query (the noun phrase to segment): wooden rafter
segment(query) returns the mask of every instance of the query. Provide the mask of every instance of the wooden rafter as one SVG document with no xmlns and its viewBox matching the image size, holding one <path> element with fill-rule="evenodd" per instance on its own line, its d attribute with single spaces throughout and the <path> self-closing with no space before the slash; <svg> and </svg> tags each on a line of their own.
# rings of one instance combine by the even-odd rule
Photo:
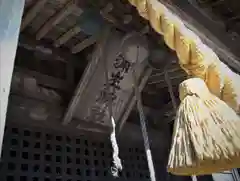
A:
<svg viewBox="0 0 240 181">
<path fill-rule="evenodd" d="M 117 28 L 121 29 L 125 29 L 124 28 L 120 22 L 111 14 L 110 13 L 113 9 L 114 8 L 112 3 L 108 3 L 100 12 L 101 16 L 106 20 L 111 23 Z"/>
<path fill-rule="evenodd" d="M 81 52 L 81 51 L 95 43 L 96 43 L 97 39 L 97 35 L 92 35 L 92 36 L 75 45 L 72 49 L 72 53 L 77 53 Z M 109 13 L 113 10 L 113 7 L 112 3 L 108 3 L 101 11 L 101 13 L 105 18 L 107 17 L 111 19 L 108 21 L 113 21 L 114 24 L 115 20 L 111 15 L 110 17 Z M 71 38 L 70 36 L 69 38 Z"/>
<path fill-rule="evenodd" d="M 59 23 L 67 16 L 73 11 L 76 6 L 76 0 L 69 0 L 62 9 L 54 15 L 44 24 L 42 28 L 39 29 L 36 35 L 36 39 L 39 40 L 45 36 L 53 27 Z"/>
<path fill-rule="evenodd" d="M 92 36 L 75 45 L 76 46 L 73 46 L 72 50 L 71 50 L 73 54 L 81 52 L 81 51 L 95 43 L 96 43 L 97 39 L 98 36 L 96 35 L 92 35 Z"/>
<path fill-rule="evenodd" d="M 69 40 L 76 35 L 81 31 L 81 27 L 78 26 L 80 25 L 76 25 L 70 29 L 62 35 L 54 42 L 54 46 L 57 47 L 58 47 L 64 44 Z M 112 11 L 113 7 L 114 6 L 110 3 L 108 3 L 101 11 L 101 13 L 106 14 L 107 14 Z"/>
<path fill-rule="evenodd" d="M 47 1 L 48 0 L 39 0 L 32 6 L 34 7 L 31 7 L 24 17 L 23 17 L 21 25 L 21 31 L 23 31 L 32 21 L 41 10 L 44 6 Z"/>
<path fill-rule="evenodd" d="M 110 13 L 113 9 L 113 7 L 112 3 L 108 3 L 101 11 L 102 14 L 106 14 Z"/>
<path fill-rule="evenodd" d="M 23 34 L 21 34 L 19 38 L 19 42 L 18 46 L 23 47 L 23 49 L 25 45 L 27 45 L 35 49 L 37 48 L 35 47 L 42 47 L 51 51 L 51 54 L 48 56 L 57 57 L 61 57 L 65 62 L 70 60 L 74 62 L 78 62 L 79 58 L 78 56 L 74 55 L 70 52 L 62 48 L 57 48 L 53 47 L 53 45 L 46 42 L 42 40 L 36 41 L 35 38 L 29 35 L 27 36 Z M 84 64 L 83 67 L 81 68 L 84 68 Z"/>
<path fill-rule="evenodd" d="M 81 51 L 90 46 L 96 42 L 98 37 L 97 35 L 92 35 L 92 36 L 77 44 L 72 48 L 72 53 L 75 53 L 73 54 L 77 53 L 81 52 Z M 143 35 L 144 34 L 148 33 L 149 29 L 149 28 L 150 27 L 146 26 L 140 31 Z"/>
<path fill-rule="evenodd" d="M 75 26 L 66 32 L 62 35 L 54 42 L 54 46 L 57 47 L 58 47 L 64 44 L 74 36 L 78 34 L 81 30 L 81 29 L 80 27 L 76 25 L 77 26 Z"/>
<path fill-rule="evenodd" d="M 73 85 L 70 85 L 68 81 L 67 83 L 67 80 L 65 80 L 57 78 L 47 75 L 41 73 L 36 71 L 31 70 L 24 68 L 16 67 L 15 66 L 14 71 L 20 74 L 21 75 L 27 75 L 27 76 L 35 78 L 38 83 L 39 84 L 45 86 L 43 87 L 48 87 L 54 89 L 56 89 L 68 92 L 69 90 L 70 92 L 73 88 Z"/>
<path fill-rule="evenodd" d="M 112 15 L 108 13 L 102 13 L 102 17 L 108 21 L 112 23 L 117 26 L 119 26 L 116 18 Z"/>
</svg>

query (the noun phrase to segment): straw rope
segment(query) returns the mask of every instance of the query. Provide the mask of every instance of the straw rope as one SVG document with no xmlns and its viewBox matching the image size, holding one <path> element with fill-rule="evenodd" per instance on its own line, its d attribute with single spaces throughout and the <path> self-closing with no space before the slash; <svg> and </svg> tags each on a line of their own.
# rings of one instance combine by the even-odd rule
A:
<svg viewBox="0 0 240 181">
<path fill-rule="evenodd" d="M 207 46 L 202 42 L 198 36 L 186 27 L 180 19 L 180 18 L 175 15 L 165 6 L 157 0 L 129 0 L 130 3 L 137 8 L 138 11 L 141 16 L 149 21 L 153 29 L 164 37 L 164 40 L 168 47 L 176 51 L 177 55 L 179 59 L 179 63 L 182 69 L 185 70 L 188 75 L 197 77 L 203 79 L 208 87 L 209 91 L 214 94 L 224 101 L 232 108 L 238 113 L 240 113 L 240 76 L 231 71 L 230 68 L 220 61 L 217 55 Z"/>
</svg>

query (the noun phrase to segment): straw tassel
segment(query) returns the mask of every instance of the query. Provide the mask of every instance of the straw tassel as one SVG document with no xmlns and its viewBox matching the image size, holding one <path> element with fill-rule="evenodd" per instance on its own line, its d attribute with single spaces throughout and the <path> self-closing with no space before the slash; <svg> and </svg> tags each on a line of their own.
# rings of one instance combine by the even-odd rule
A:
<svg viewBox="0 0 240 181">
<path fill-rule="evenodd" d="M 198 78 L 191 78 L 181 83 L 179 87 L 179 94 L 181 102 L 177 112 L 174 128 L 174 132 L 171 150 L 170 152 L 168 166 L 168 171 L 174 174 L 181 175 L 200 175 L 213 173 L 240 167 L 240 131 L 240 118 L 232 108 L 231 108 L 224 102 L 214 95 L 210 93 L 206 85 L 202 79 Z"/>
</svg>

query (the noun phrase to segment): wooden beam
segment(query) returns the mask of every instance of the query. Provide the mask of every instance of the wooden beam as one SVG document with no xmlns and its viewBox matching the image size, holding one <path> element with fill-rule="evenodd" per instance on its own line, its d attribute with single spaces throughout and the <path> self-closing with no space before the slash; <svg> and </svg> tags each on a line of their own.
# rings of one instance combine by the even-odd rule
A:
<svg viewBox="0 0 240 181">
<path fill-rule="evenodd" d="M 173 67 L 173 68 L 168 70 L 168 73 L 179 72 L 183 70 L 179 67 Z M 162 76 L 164 75 L 164 71 L 159 72 L 161 71 L 158 72 L 153 74 L 149 77 L 152 78 Z"/>
<path fill-rule="evenodd" d="M 55 131 L 63 133 L 67 135 L 74 136 L 83 136 L 90 139 L 94 139 L 96 141 L 103 141 L 103 142 L 107 140 L 109 136 L 109 131 L 102 134 L 97 134 L 97 136 L 91 132 L 84 130 L 80 130 L 76 128 L 76 124 L 62 125 L 59 119 L 56 119 L 56 116 L 52 115 L 48 117 L 46 121 L 33 121 L 28 115 L 24 113 L 25 111 L 16 105 L 20 101 L 14 97 L 11 102 L 9 114 L 9 118 L 8 120 L 9 126 L 13 125 L 19 127 L 30 128 L 34 128 L 40 131 L 50 132 Z M 128 144 L 131 143 L 131 144 L 142 143 L 142 136 L 140 127 L 138 125 L 130 123 L 126 123 L 122 133 L 125 133 L 119 135 L 118 140 L 121 143 L 126 144 L 126 139 L 128 140 Z M 172 140 L 167 138 L 167 132 L 160 132 L 152 128 L 148 128 L 149 137 L 151 140 L 151 148 L 157 148 L 158 153 L 159 155 L 159 150 L 165 150 L 162 148 L 168 146 L 168 140 Z M 22 119 L 20 120 L 18 119 L 21 114 Z M 161 142 L 161 144 L 158 143 Z M 75 120 L 78 121 L 80 120 Z"/>
<path fill-rule="evenodd" d="M 64 117 L 63 124 L 66 125 L 71 122 L 72 118 L 85 119 L 89 121 L 96 122 L 99 124 L 103 124 L 104 126 L 111 127 L 111 124 L 106 116 L 104 116 L 101 118 L 94 117 L 90 118 L 92 116 L 96 113 L 90 112 L 89 114 L 88 110 L 92 109 L 92 106 L 102 103 L 95 99 L 96 95 L 100 95 L 102 90 L 101 87 L 107 82 L 103 75 L 105 71 L 104 67 L 100 65 L 106 61 L 105 63 L 110 63 L 117 58 L 117 56 L 121 48 L 120 43 L 121 45 L 122 38 L 124 38 L 124 34 L 116 31 L 112 31 L 100 36 L 102 40 L 98 46 L 91 61 L 89 63 L 88 67 L 85 72 L 77 88 L 73 98 Z M 123 84 L 118 86 L 122 86 L 124 92 L 120 91 L 116 93 L 116 104 L 113 105 L 114 115 L 116 119 L 116 124 L 121 120 L 119 119 L 126 110 L 124 109 L 130 109 L 133 107 L 129 107 L 129 99 L 132 99 L 133 94 L 131 90 L 124 91 L 125 88 Z M 142 77 L 146 70 L 145 65 L 141 63 L 141 67 L 139 67 L 139 73 L 137 77 L 137 80 L 145 79 L 146 82 L 148 80 Z M 123 81 L 127 81 L 127 80 L 131 75 L 129 71 L 127 75 L 123 77 Z M 136 42 L 136 46 L 141 46 L 140 42 Z M 110 72 L 114 73 L 115 69 L 111 69 Z M 110 37 L 105 37 L 106 34 Z M 110 64 L 107 65 L 110 66 Z"/>
<path fill-rule="evenodd" d="M 7 109 L 8 105 L 8 101 L 11 84 L 12 75 L 14 66 L 14 62 L 16 53 L 17 45 L 19 34 L 21 22 L 22 15 L 25 2 L 24 0 L 0 0 L 0 57 L 0 154 L 1 156 L 2 145 L 5 126 Z"/>
<path fill-rule="evenodd" d="M 45 36 L 53 27 L 59 23 L 74 10 L 75 7 L 77 7 L 76 0 L 69 0 L 62 9 L 54 15 L 44 24 L 42 28 L 39 29 L 36 35 L 36 39 L 39 40 Z"/>
<path fill-rule="evenodd" d="M 32 21 L 44 6 L 47 1 L 48 0 L 39 0 L 32 6 L 34 7 L 31 7 L 23 18 L 22 21 L 21 27 L 21 31 L 23 31 Z"/>
<path fill-rule="evenodd" d="M 75 45 L 76 46 L 73 46 L 72 50 L 71 50 L 73 54 L 75 54 L 81 52 L 81 51 L 95 43 L 96 43 L 96 40 L 97 42 L 98 36 L 96 35 L 92 35 L 92 36 Z"/>
<path fill-rule="evenodd" d="M 66 111 L 63 119 L 62 124 L 65 125 L 69 124 L 72 120 L 73 115 L 76 108 L 77 108 L 77 104 L 85 88 L 88 84 L 91 77 L 92 77 L 93 73 L 101 58 L 100 55 L 96 55 L 96 58 L 87 66 L 83 75 L 84 77 L 80 80 L 78 85 L 74 93 L 74 95 Z M 98 50 L 100 47 L 104 49 L 106 45 L 106 40 L 109 35 L 108 35 L 109 30 L 105 29 L 101 34 L 102 35 L 100 39 L 99 38 L 98 48 L 97 46 Z"/>
<path fill-rule="evenodd" d="M 240 177 L 237 169 L 233 169 L 231 170 L 218 173 L 213 173 L 212 176 L 212 180 L 215 181 L 222 180 L 237 181 L 240 179 Z M 201 181 L 200 179 L 197 180 Z M 204 180 L 203 178 L 202 180 Z"/>
<path fill-rule="evenodd" d="M 128 32 L 129 31 L 125 28 L 124 27 L 114 16 L 109 13 L 114 9 L 112 8 L 114 8 L 112 3 L 108 3 L 100 12 L 101 16 L 106 20 L 111 23 L 112 23 L 113 26 L 121 30 L 126 31 Z"/>
<path fill-rule="evenodd" d="M 44 86 L 45 87 L 47 87 L 60 90 L 67 91 L 72 91 L 73 89 L 73 85 L 71 85 L 65 80 L 57 78 L 50 76 L 34 71 L 31 70 L 18 67 L 15 67 L 14 70 L 16 72 L 20 72 L 18 73 L 22 74 L 20 73 L 25 74 L 36 79 L 37 83 Z"/>
<path fill-rule="evenodd" d="M 22 122 L 26 118 L 31 120 L 30 126 L 34 122 L 41 120 L 41 124 L 46 124 L 46 122 L 54 122 L 55 120 L 59 120 L 62 116 L 64 109 L 64 107 L 58 103 L 52 103 L 33 98 L 24 96 L 20 96 L 15 94 L 11 94 L 9 100 L 10 103 L 9 106 L 8 118 L 18 120 L 18 122 Z M 60 126 L 60 121 L 59 124 Z"/>
<path fill-rule="evenodd" d="M 113 24 L 117 26 L 119 26 L 118 20 L 112 15 L 108 13 L 102 13 L 102 17 Z"/>
<path fill-rule="evenodd" d="M 152 79 L 153 78 L 149 79 L 149 80 L 147 84 L 149 85 L 156 84 L 164 84 L 166 83 L 165 80 L 164 76 L 160 76 L 160 77 Z M 170 74 L 169 76 L 171 80 L 179 80 L 179 79 L 181 80 L 186 77 L 187 77 L 187 74 L 185 73 L 180 73 L 178 72 L 174 74 Z"/>
<path fill-rule="evenodd" d="M 59 92 L 51 88 L 42 87 L 42 85 L 39 85 L 36 79 L 29 76 L 30 77 L 25 76 L 25 77 L 20 75 L 14 74 L 13 75 L 13 79 L 11 89 L 11 96 L 14 95 L 22 96 L 24 98 L 35 99 L 39 101 L 43 101 L 47 103 L 53 104 L 57 106 L 58 105 L 63 105 L 64 102 L 63 101 L 62 97 Z M 19 80 L 20 78 L 20 82 Z"/>
<path fill-rule="evenodd" d="M 81 27 L 80 27 L 77 25 L 74 26 L 74 27 L 70 29 L 58 38 L 54 43 L 55 47 L 58 47 L 62 45 L 68 41 L 70 39 L 81 31 Z M 113 7 L 112 3 L 108 3 L 101 11 L 102 14 L 107 14 L 112 11 Z"/>
<path fill-rule="evenodd" d="M 112 3 L 108 3 L 101 11 L 101 13 L 105 14 L 110 13 L 113 9 L 113 4 Z"/>
<path fill-rule="evenodd" d="M 118 133 L 120 133 L 124 125 L 136 102 L 136 97 L 133 92 L 132 94 L 132 98 L 131 98 L 129 103 L 124 112 L 124 113 L 121 118 L 117 127 L 118 127 L 117 130 L 118 128 Z M 148 79 L 152 72 L 152 69 L 147 69 L 143 75 L 139 84 L 139 91 L 141 92 L 145 86 Z"/>
<path fill-rule="evenodd" d="M 58 47 L 64 44 L 74 36 L 78 34 L 81 30 L 81 28 L 77 25 L 75 26 L 63 34 L 54 42 L 54 46 L 57 47 Z"/>
<path fill-rule="evenodd" d="M 30 47 L 34 50 L 36 51 L 37 49 L 37 47 L 41 47 L 50 51 L 47 51 L 52 53 L 48 55 L 50 56 L 54 59 L 62 58 L 65 62 L 68 62 L 69 60 L 73 61 L 75 66 L 77 65 L 81 68 L 84 69 L 86 64 L 85 64 L 83 59 L 81 62 L 81 64 L 75 64 L 75 63 L 79 62 L 79 57 L 73 54 L 69 51 L 67 49 L 61 48 L 57 48 L 53 46 L 51 42 L 48 42 L 44 40 L 40 40 L 36 41 L 35 38 L 29 35 L 26 35 L 23 33 L 22 32 L 19 38 L 19 44 L 18 46 L 25 48 L 25 45 Z"/>
<path fill-rule="evenodd" d="M 133 19 L 132 15 L 128 14 L 126 15 L 124 15 L 123 20 L 123 24 L 129 24 L 132 20 Z"/>
</svg>

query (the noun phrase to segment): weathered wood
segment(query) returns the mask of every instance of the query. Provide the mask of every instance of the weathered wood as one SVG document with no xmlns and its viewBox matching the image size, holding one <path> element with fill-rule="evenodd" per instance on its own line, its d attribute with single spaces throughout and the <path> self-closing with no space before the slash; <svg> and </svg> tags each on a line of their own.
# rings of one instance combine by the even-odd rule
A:
<svg viewBox="0 0 240 181">
<path fill-rule="evenodd" d="M 112 3 L 108 3 L 101 11 L 101 13 L 105 14 L 110 13 L 113 9 L 113 4 Z"/>
<path fill-rule="evenodd" d="M 169 75 L 169 76 L 171 80 L 175 80 L 176 80 L 176 81 L 173 81 L 176 83 L 177 81 L 178 79 L 180 82 L 183 78 L 187 77 L 186 74 L 187 73 L 175 73 L 177 74 Z M 160 76 L 157 78 L 154 79 L 156 80 L 151 79 L 148 83 L 149 85 L 154 84 L 164 84 L 166 83 L 164 79 L 164 76 Z"/>
<path fill-rule="evenodd" d="M 154 78 L 157 77 L 165 75 L 164 74 L 164 73 L 162 70 L 161 72 L 159 71 L 155 73 L 153 73 L 150 77 L 150 78 Z M 168 73 L 179 72 L 181 71 L 181 68 L 179 67 L 175 67 L 171 69 L 168 69 Z"/>
<path fill-rule="evenodd" d="M 37 128 L 43 128 L 44 130 L 59 131 L 65 134 L 70 135 L 85 135 L 89 138 L 93 137 L 96 140 L 106 140 L 109 135 L 109 128 L 99 126 L 100 129 L 98 133 L 94 132 L 90 129 L 83 129 L 79 130 L 76 125 L 80 122 L 87 128 L 94 128 L 98 127 L 93 123 L 89 123 L 79 120 L 74 120 L 70 123 L 72 124 L 64 125 L 61 124 L 61 116 L 64 110 L 64 108 L 58 105 L 54 105 L 41 101 L 33 99 L 27 99 L 23 97 L 19 96 L 13 95 L 10 99 L 9 109 L 7 118 L 9 123 L 15 124 L 19 126 L 26 126 L 26 127 L 30 125 Z M 124 142 L 127 138 L 131 142 L 138 142 L 142 145 L 142 138 L 140 126 L 127 122 L 123 128 L 122 133 L 118 135 L 118 140 Z M 151 142 L 151 147 L 158 148 L 162 149 L 167 147 L 170 139 L 166 138 L 171 135 L 167 128 L 161 132 L 155 130 L 149 127 L 148 131 Z M 46 113 L 43 109 L 39 109 L 38 115 L 39 114 L 43 113 L 42 117 L 40 114 L 38 117 L 34 116 L 30 112 L 36 112 L 36 108 L 40 108 L 45 106 Z M 104 129 L 106 131 L 99 132 Z M 41 121 L 39 118 L 43 118 Z M 34 118 L 38 118 L 38 119 L 32 119 Z M 18 118 L 21 117 L 21 119 Z M 161 142 L 161 144 L 158 143 Z"/>
<path fill-rule="evenodd" d="M 23 31 L 32 21 L 37 15 L 44 7 L 44 6 L 47 1 L 48 0 L 37 0 L 37 2 L 32 6 L 34 7 L 31 7 L 23 18 L 21 25 L 21 31 Z"/>
<path fill-rule="evenodd" d="M 54 46 L 57 47 L 58 47 L 64 44 L 73 37 L 78 34 L 81 30 L 81 28 L 77 25 L 75 26 L 66 32 L 62 35 L 54 42 Z"/>
<path fill-rule="evenodd" d="M 84 74 L 82 79 L 77 87 L 76 92 L 65 115 L 63 122 L 65 125 L 70 123 L 72 119 L 76 118 L 81 120 L 85 120 L 89 122 L 95 122 L 106 127 L 111 127 L 111 122 L 107 115 L 107 104 L 109 93 L 105 88 L 106 80 L 104 76 L 105 72 L 105 64 L 107 65 L 109 81 L 110 87 L 111 85 L 111 90 L 116 90 L 111 94 L 113 101 L 112 108 L 115 121 L 118 122 L 126 110 L 124 109 L 129 109 L 128 111 L 132 109 L 132 107 L 127 107 L 129 101 L 132 97 L 133 90 L 131 86 L 132 82 L 131 81 L 132 77 L 131 76 L 132 67 L 131 64 L 121 52 L 125 50 L 121 43 L 125 37 L 123 33 L 113 31 L 108 35 L 109 37 L 104 41 L 108 41 L 105 47 L 103 43 L 99 45 L 93 55 L 92 59 L 89 63 L 89 65 Z M 144 73 L 145 67 L 146 69 L 146 64 L 142 63 L 142 64 L 138 66 L 137 75 L 138 82 Z M 141 46 L 142 51 L 147 42 L 143 45 L 143 41 L 139 40 L 140 41 L 132 41 L 132 47 L 135 43 L 135 46 Z M 133 58 L 135 52 L 129 52 L 132 58 Z M 82 122 L 79 122 L 80 127 Z M 102 53 L 98 52 L 102 50 Z M 100 37 L 103 38 L 103 35 Z"/>
<path fill-rule="evenodd" d="M 236 172 L 233 173 L 232 171 L 224 171 L 226 172 L 218 173 L 213 173 L 212 175 L 213 181 L 222 181 L 226 180 L 231 181 L 238 181 L 238 179 L 240 179 L 235 177 L 235 174 Z M 239 177 L 239 175 L 237 176 Z"/>
<path fill-rule="evenodd" d="M 64 7 L 58 12 L 47 21 L 43 26 L 44 27 L 41 27 L 38 31 L 36 35 L 36 39 L 39 40 L 45 36 L 53 27 L 59 23 L 74 10 L 75 7 L 76 9 L 76 0 L 71 0 L 69 1 L 68 1 Z"/>
<path fill-rule="evenodd" d="M 81 58 L 78 56 L 73 54 L 69 51 L 63 48 L 57 48 L 52 45 L 52 43 L 42 40 L 40 40 L 36 41 L 34 37 L 21 33 L 21 34 L 19 38 L 19 44 L 18 46 L 25 48 L 27 48 L 24 46 L 30 47 L 34 51 L 39 51 L 40 48 L 45 49 L 45 52 L 41 52 L 46 54 L 51 57 L 52 57 L 53 60 L 59 60 L 60 57 L 64 62 L 68 62 L 70 59 L 73 63 L 74 61 L 74 65 L 82 68 L 83 69 L 84 69 L 87 61 L 85 59 Z M 79 63 L 80 61 L 81 59 L 81 63 Z"/>
<path fill-rule="evenodd" d="M 6 115 L 8 104 L 8 100 L 10 89 L 12 75 L 14 64 L 15 57 L 17 46 L 17 42 L 18 40 L 21 21 L 24 5 L 25 0 L 0 0 L 0 98 L 0 151 L 0 155 L 1 155 L 3 136 L 4 132 Z"/>
<path fill-rule="evenodd" d="M 125 109 L 124 113 L 121 118 L 120 117 L 119 123 L 117 127 L 118 127 L 118 133 L 120 133 L 123 127 L 126 122 L 127 118 L 128 118 L 131 111 L 136 103 L 136 98 L 132 92 L 132 95 L 130 99 L 128 100 L 130 100 Z M 152 70 L 151 69 L 147 69 L 143 74 L 143 78 L 142 76 L 140 83 L 139 84 L 139 91 L 142 91 L 144 87 L 145 86 L 148 79 L 152 72 Z"/>
<path fill-rule="evenodd" d="M 104 19 L 110 23 L 115 27 L 120 30 L 127 32 L 131 31 L 128 28 L 124 27 L 124 23 L 119 21 L 116 17 L 115 19 L 115 16 L 112 14 L 111 14 L 113 10 L 114 8 L 114 12 L 112 13 L 114 13 L 117 8 L 115 8 L 115 10 L 113 4 L 111 4 L 116 2 L 112 2 L 110 3 L 109 3 L 100 11 L 101 15 Z"/>
<path fill-rule="evenodd" d="M 96 57 L 92 63 L 89 63 L 87 67 L 86 67 L 84 72 L 84 76 L 80 81 L 74 93 L 74 95 L 64 116 L 63 121 L 63 125 L 66 125 L 70 123 L 73 116 L 75 110 L 77 106 L 77 104 L 84 90 L 85 86 L 87 86 L 88 83 L 90 78 L 91 78 L 100 59 L 99 57 Z M 105 39 L 101 39 L 100 41 L 99 39 L 99 46 L 103 46 L 104 40 Z M 97 55 L 92 55 L 95 56 Z"/>
<path fill-rule="evenodd" d="M 118 27 L 119 26 L 121 25 L 119 24 L 117 19 L 112 15 L 108 13 L 102 13 L 102 17 L 111 23 Z"/>
<path fill-rule="evenodd" d="M 50 117 L 45 121 L 34 121 L 31 119 L 25 114 L 21 114 L 22 119 L 19 123 L 19 117 L 20 113 L 16 114 L 16 112 L 12 112 L 12 111 L 8 114 L 12 113 L 11 114 L 8 118 L 8 122 L 9 124 L 13 124 L 16 126 L 23 126 L 27 128 L 29 127 L 29 125 L 34 128 L 42 130 L 42 129 L 50 131 L 59 131 L 63 134 L 70 136 L 81 136 L 83 135 L 90 139 L 94 139 L 95 141 L 99 140 L 100 141 L 105 141 L 109 138 L 109 133 L 107 132 L 99 132 L 97 133 L 85 130 L 81 130 L 77 129 L 75 125 L 71 125 L 71 124 L 64 126 L 59 123 L 61 121 L 52 119 Z M 126 138 L 128 141 L 128 143 L 135 144 L 140 144 L 142 147 L 142 139 L 141 130 L 139 126 L 134 124 L 128 123 L 126 123 L 122 132 L 125 134 L 120 134 L 118 137 L 118 143 L 123 143 L 123 145 L 126 145 Z M 164 149 L 169 145 L 168 141 L 171 140 L 166 138 L 171 135 L 165 130 L 167 132 L 160 132 L 150 128 L 148 130 L 150 141 L 151 139 L 151 149 L 155 148 L 159 156 L 160 150 L 164 151 Z M 158 143 L 161 142 L 161 144 Z M 165 139 L 160 139 L 163 138 Z"/>
<path fill-rule="evenodd" d="M 117 25 L 118 27 L 119 25 L 116 18 L 109 13 L 113 10 L 113 6 L 112 3 L 108 3 L 100 12 L 103 17 L 103 18 L 112 23 Z"/>
<path fill-rule="evenodd" d="M 95 44 L 98 38 L 98 35 L 92 35 L 92 36 L 75 45 L 72 49 L 72 52 L 73 54 L 81 52 L 81 51 L 90 46 L 94 44 L 94 42 Z"/>
<path fill-rule="evenodd" d="M 66 80 L 61 79 L 46 75 L 35 71 L 23 68 L 17 67 L 16 68 L 15 66 L 14 71 L 19 73 L 23 75 L 27 75 L 36 79 L 37 83 L 45 87 L 48 87 L 53 89 L 57 89 L 59 90 L 68 92 L 72 90 L 73 88 L 73 84 L 71 84 Z"/>
<path fill-rule="evenodd" d="M 37 99 L 29 97 L 22 96 L 14 94 L 11 94 L 9 99 L 10 105 L 9 103 L 8 119 L 13 119 L 14 116 L 19 122 L 24 121 L 24 118 L 30 119 L 33 123 L 35 121 L 39 121 L 43 123 L 47 121 L 49 122 L 58 120 L 58 122 L 61 118 L 64 110 L 64 107 L 60 106 L 59 104 L 51 103 Z"/>
</svg>

